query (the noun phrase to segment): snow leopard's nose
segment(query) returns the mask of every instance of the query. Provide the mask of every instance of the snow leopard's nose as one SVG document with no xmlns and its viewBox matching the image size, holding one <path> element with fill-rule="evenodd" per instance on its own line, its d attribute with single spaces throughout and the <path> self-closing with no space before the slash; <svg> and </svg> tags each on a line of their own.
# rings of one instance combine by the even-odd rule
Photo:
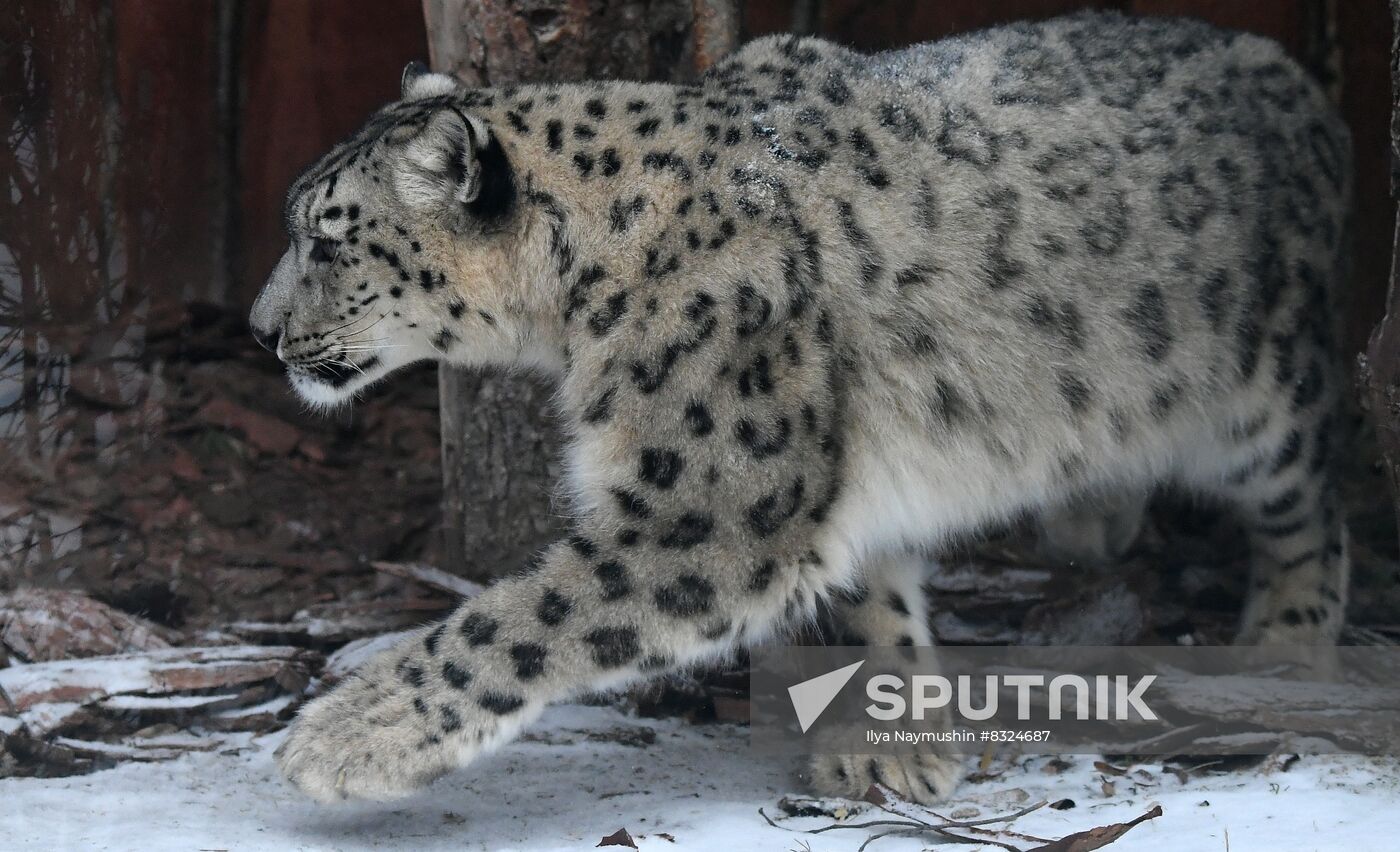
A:
<svg viewBox="0 0 1400 852">
<path fill-rule="evenodd" d="M 272 353 L 276 354 L 278 349 L 283 329 L 279 326 L 270 330 L 263 330 L 253 326 L 252 331 L 253 335 L 259 344 Z"/>
<path fill-rule="evenodd" d="M 294 299 L 295 258 L 290 250 L 284 254 L 256 299 L 249 313 L 248 324 L 253 335 L 260 345 L 276 354 L 291 315 Z"/>
</svg>

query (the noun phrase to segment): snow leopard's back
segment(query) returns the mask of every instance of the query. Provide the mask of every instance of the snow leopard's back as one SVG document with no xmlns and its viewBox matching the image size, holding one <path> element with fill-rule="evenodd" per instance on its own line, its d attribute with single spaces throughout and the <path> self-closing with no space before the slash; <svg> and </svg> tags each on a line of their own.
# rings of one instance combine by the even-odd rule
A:
<svg viewBox="0 0 1400 852">
<path fill-rule="evenodd" d="M 998 515 L 1066 493 L 1130 481 L 1181 478 L 1217 483 L 1261 444 L 1286 443 L 1302 422 L 1309 436 L 1322 432 L 1339 386 L 1334 298 L 1340 283 L 1350 185 L 1349 136 L 1318 85 L 1273 42 L 1191 21 L 1083 14 L 1040 23 L 1012 25 L 868 57 L 831 47 L 803 73 L 809 87 L 836 110 L 861 113 L 835 165 L 851 170 L 848 184 L 825 175 L 804 187 L 809 209 L 835 205 L 836 256 L 832 285 L 846 303 L 840 314 L 857 369 L 853 397 L 873 457 L 921 458 L 917 474 L 888 462 L 918 481 L 958 480 L 963 489 L 946 509 L 957 518 Z M 809 102 L 799 101 L 761 116 L 780 141 L 800 132 Z M 1217 438 L 1245 426 L 1251 434 L 1243 450 Z M 922 495 L 910 504 L 927 513 L 934 498 Z M 782 42 L 746 48 L 759 58 Z"/>
</svg>

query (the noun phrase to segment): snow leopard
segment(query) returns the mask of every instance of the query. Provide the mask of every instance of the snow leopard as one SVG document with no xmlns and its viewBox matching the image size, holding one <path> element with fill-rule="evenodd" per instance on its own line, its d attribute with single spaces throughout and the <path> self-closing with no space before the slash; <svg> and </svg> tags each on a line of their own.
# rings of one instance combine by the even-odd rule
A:
<svg viewBox="0 0 1400 852">
<path fill-rule="evenodd" d="M 571 531 L 524 566 L 494 566 L 507 576 L 304 706 L 276 756 L 284 776 L 315 799 L 390 798 L 410 792 L 509 739 L 553 701 L 635 682 L 762 641 L 829 608 L 848 641 L 891 646 L 932 645 L 919 551 L 1037 510 L 1073 526 L 1105 505 L 1125 516 L 1088 525 L 1102 541 L 1130 537 L 1144 493 L 1164 484 L 1220 500 L 1246 528 L 1253 559 L 1238 643 L 1334 644 L 1343 621 L 1348 575 L 1347 537 L 1329 462 L 1342 376 L 1336 320 L 1352 181 L 1348 132 L 1321 87 L 1274 42 L 1194 21 L 1092 13 L 997 28 L 870 56 L 813 37 L 769 36 L 746 45 L 689 85 L 618 81 L 470 87 L 414 64 L 402 76 L 402 96 L 294 181 L 284 209 L 290 244 L 252 309 L 253 334 L 284 363 L 293 389 L 312 405 L 338 406 L 411 362 L 540 371 L 556 383 Z M 857 795 L 877 780 L 920 802 L 947 796 L 961 773 L 951 756 L 815 756 L 807 775 L 821 794 Z"/>
</svg>

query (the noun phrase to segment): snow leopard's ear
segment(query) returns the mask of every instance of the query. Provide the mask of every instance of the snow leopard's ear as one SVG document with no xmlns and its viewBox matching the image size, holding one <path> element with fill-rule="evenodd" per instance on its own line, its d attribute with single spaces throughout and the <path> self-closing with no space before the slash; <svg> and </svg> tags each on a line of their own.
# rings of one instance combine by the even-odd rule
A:
<svg viewBox="0 0 1400 852">
<path fill-rule="evenodd" d="M 438 216 L 455 229 L 474 221 L 489 223 L 499 219 L 510 210 L 514 197 L 514 183 L 510 165 L 500 144 L 485 121 L 459 108 L 445 107 L 436 110 L 413 138 L 404 143 L 398 154 L 394 172 L 394 185 L 399 196 L 406 205 L 424 214 Z"/>
<path fill-rule="evenodd" d="M 451 75 L 431 73 L 424 63 L 415 60 L 407 64 L 401 76 L 401 99 L 406 100 L 414 100 L 451 93 L 460 87 L 458 83 Z"/>
</svg>

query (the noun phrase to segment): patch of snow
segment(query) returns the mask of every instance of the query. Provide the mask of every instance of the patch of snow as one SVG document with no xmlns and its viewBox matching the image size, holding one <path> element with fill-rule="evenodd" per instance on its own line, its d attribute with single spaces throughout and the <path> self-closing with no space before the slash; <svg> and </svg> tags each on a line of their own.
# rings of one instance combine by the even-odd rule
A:
<svg viewBox="0 0 1400 852">
<path fill-rule="evenodd" d="M 980 564 L 931 562 L 928 578 L 929 585 L 937 591 L 967 593 L 986 591 L 989 585 L 1001 592 L 1036 589 L 1054 578 L 1053 572 L 1043 569 L 1012 566 L 997 566 Z M 1028 591 L 1024 599 L 1030 599 L 1031 595 Z"/>
<path fill-rule="evenodd" d="M 39 703 L 20 713 L 19 720 L 33 735 L 41 735 L 60 727 L 83 709 L 84 704 L 73 702 L 64 702 L 60 703 Z"/>
<path fill-rule="evenodd" d="M 259 704 L 246 707 L 234 708 L 217 713 L 215 718 L 224 719 L 233 719 L 262 714 L 275 714 L 282 711 L 294 701 L 295 697 L 291 695 L 280 695 Z"/>
<path fill-rule="evenodd" d="M 271 754 L 284 735 L 231 735 L 220 753 L 195 753 L 160 764 L 132 764 L 74 779 L 0 779 L 0 845 L 7 849 L 186 850 L 200 848 L 259 850 L 571 850 L 592 847 L 603 837 L 625 827 L 642 850 L 801 849 L 823 852 L 855 849 L 867 836 L 859 830 L 804 834 L 832 822 L 829 818 L 779 818 L 778 798 L 803 791 L 794 776 L 797 761 L 758 756 L 749 749 L 747 730 L 722 725 L 692 726 L 680 721 L 635 719 L 609 707 L 567 705 L 551 708 L 529 736 L 448 777 L 413 798 L 395 803 L 319 807 L 287 788 L 276 774 Z M 1249 770 L 1179 781 L 1150 762 L 1119 776 L 1102 776 L 1089 757 L 1069 757 L 1067 768 L 1046 758 L 1027 758 L 993 781 L 965 784 L 939 812 L 989 816 L 1042 799 L 1075 801 L 1067 811 L 1043 808 L 1013 823 L 1023 833 L 1052 837 L 1133 818 L 1160 803 L 1165 815 L 1138 826 L 1110 847 L 1115 852 L 1197 852 L 1203 850 L 1389 850 L 1400 833 L 1400 764 L 1395 759 L 1303 757 L 1286 772 Z M 934 845 L 931 839 L 888 837 L 871 844 L 872 852 L 911 852 Z M 656 742 L 641 748 L 636 737 L 610 737 L 609 731 L 654 730 Z M 757 813 L 761 806 L 780 826 L 772 827 Z"/>
<path fill-rule="evenodd" d="M 343 636 L 348 628 L 358 625 L 378 626 L 381 619 L 372 613 L 354 617 L 327 618 L 312 616 L 304 610 L 295 614 L 291 623 L 302 629 L 309 638 L 325 638 Z"/>
<path fill-rule="evenodd" d="M 175 710 L 199 708 L 237 700 L 238 693 L 230 694 L 200 695 L 162 695 L 158 696 L 136 695 L 117 695 L 103 700 L 99 703 L 103 708 L 115 711 L 163 710 Z"/>
<path fill-rule="evenodd" d="M 354 670 L 382 651 L 386 651 L 407 637 L 413 631 L 404 631 L 354 640 L 346 644 L 329 656 L 324 669 L 324 675 L 339 679 Z"/>
<path fill-rule="evenodd" d="M 53 740 L 54 744 L 72 749 L 77 752 L 95 755 L 106 755 L 118 758 L 145 760 L 170 760 L 190 751 L 210 751 L 220 747 L 220 740 L 184 736 L 145 739 L 128 738 L 118 742 L 109 742 L 57 737 Z"/>
<path fill-rule="evenodd" d="M 287 649 L 261 646 L 218 646 L 206 648 L 170 648 L 130 654 L 10 666 L 0 670 L 0 688 L 12 697 L 25 693 L 42 693 L 62 688 L 71 696 L 85 690 L 91 698 L 126 692 L 140 692 L 153 689 L 166 665 L 187 666 L 195 661 L 205 671 L 246 666 L 250 660 L 273 659 L 286 654 Z"/>
</svg>

